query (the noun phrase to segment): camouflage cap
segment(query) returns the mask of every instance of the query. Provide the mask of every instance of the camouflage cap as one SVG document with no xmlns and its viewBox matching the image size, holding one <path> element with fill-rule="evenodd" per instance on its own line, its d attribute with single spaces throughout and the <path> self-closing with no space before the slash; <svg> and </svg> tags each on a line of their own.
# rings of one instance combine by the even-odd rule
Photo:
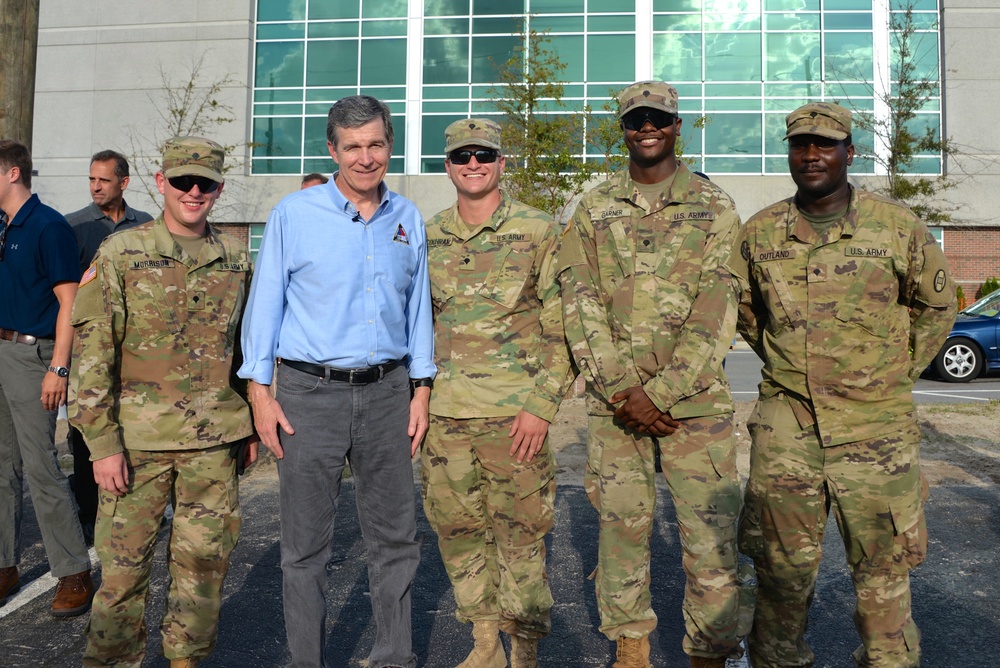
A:
<svg viewBox="0 0 1000 668">
<path fill-rule="evenodd" d="M 501 126 L 495 121 L 489 119 L 471 118 L 453 122 L 445 129 L 446 154 L 458 148 L 466 146 L 479 146 L 501 150 Z"/>
<path fill-rule="evenodd" d="M 661 110 L 676 115 L 678 114 L 678 92 L 673 86 L 661 81 L 642 81 L 629 85 L 618 94 L 619 110 L 619 119 L 632 110 L 641 107 L 648 107 Z"/>
<path fill-rule="evenodd" d="M 806 104 L 791 112 L 786 118 L 786 131 L 785 140 L 793 136 L 807 134 L 816 135 L 836 140 L 842 140 L 851 134 L 851 111 L 834 103 L 820 102 Z"/>
<path fill-rule="evenodd" d="M 166 179 L 184 175 L 204 176 L 220 183 L 225 181 L 222 171 L 225 157 L 224 148 L 219 144 L 206 138 L 187 136 L 176 136 L 164 142 L 162 156 L 161 169 Z"/>
</svg>

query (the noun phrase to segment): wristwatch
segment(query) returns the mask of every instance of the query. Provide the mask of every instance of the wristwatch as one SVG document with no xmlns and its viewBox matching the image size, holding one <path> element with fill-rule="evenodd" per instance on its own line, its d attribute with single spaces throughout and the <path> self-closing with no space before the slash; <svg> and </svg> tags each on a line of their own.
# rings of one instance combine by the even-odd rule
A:
<svg viewBox="0 0 1000 668">
<path fill-rule="evenodd" d="M 68 377 L 69 373 L 69 368 L 64 366 L 49 366 L 48 371 L 52 372 L 58 375 L 59 377 L 64 378 Z"/>
<path fill-rule="evenodd" d="M 425 377 L 426 378 L 418 378 L 410 380 L 411 388 L 414 389 L 421 387 L 433 388 L 433 379 Z"/>
</svg>

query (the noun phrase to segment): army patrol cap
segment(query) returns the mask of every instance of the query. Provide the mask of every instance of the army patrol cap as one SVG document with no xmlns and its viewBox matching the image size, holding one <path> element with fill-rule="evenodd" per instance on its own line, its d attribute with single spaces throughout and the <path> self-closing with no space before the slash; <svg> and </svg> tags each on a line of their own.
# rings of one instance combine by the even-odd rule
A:
<svg viewBox="0 0 1000 668">
<path fill-rule="evenodd" d="M 642 107 L 648 107 L 660 110 L 678 116 L 678 92 L 673 86 L 661 81 L 643 81 L 632 84 L 623 89 L 618 95 L 619 109 L 618 119 L 620 119 L 632 110 Z"/>
<path fill-rule="evenodd" d="M 496 121 L 479 118 L 470 118 L 453 122 L 445 129 L 445 153 L 449 153 L 456 149 L 467 146 L 480 146 L 497 150 L 501 150 L 501 127 Z"/>
<path fill-rule="evenodd" d="M 225 180 L 222 172 L 225 155 L 223 147 L 214 141 L 202 137 L 184 136 L 176 136 L 164 142 L 161 164 L 161 170 L 167 179 L 185 175 L 202 176 L 223 184 Z"/>
<path fill-rule="evenodd" d="M 808 134 L 821 136 L 836 140 L 842 140 L 851 134 L 851 111 L 834 103 L 819 102 L 806 104 L 791 112 L 786 118 L 786 132 L 785 139 L 798 135 Z"/>
</svg>

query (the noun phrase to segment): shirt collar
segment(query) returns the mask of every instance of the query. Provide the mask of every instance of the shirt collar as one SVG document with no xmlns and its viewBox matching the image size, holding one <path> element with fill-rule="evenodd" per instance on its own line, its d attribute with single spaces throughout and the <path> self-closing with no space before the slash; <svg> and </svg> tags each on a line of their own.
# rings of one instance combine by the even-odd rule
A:
<svg viewBox="0 0 1000 668">
<path fill-rule="evenodd" d="M 328 182 L 322 186 L 313 186 L 315 187 L 326 187 L 337 209 L 342 212 L 356 222 L 360 222 L 359 213 L 355 205 L 344 196 L 335 182 L 340 170 L 336 170 Z M 384 181 L 379 184 L 380 202 L 372 219 L 376 217 L 381 213 L 389 210 L 390 204 L 390 192 Z"/>
<path fill-rule="evenodd" d="M 23 226 L 24 222 L 31 214 L 40 203 L 37 194 L 31 194 L 27 201 L 22 205 L 13 219 L 8 219 L 8 225 L 13 226 Z"/>
</svg>

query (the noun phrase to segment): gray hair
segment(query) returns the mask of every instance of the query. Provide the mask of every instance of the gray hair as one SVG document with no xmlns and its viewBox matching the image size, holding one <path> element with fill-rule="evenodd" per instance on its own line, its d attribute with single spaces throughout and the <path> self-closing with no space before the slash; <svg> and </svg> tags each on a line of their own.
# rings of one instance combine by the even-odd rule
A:
<svg viewBox="0 0 1000 668">
<path fill-rule="evenodd" d="M 373 97 L 365 95 L 357 95 L 343 98 L 339 100 L 331 107 L 328 115 L 327 134 L 328 141 L 336 148 L 337 142 L 337 128 L 357 128 L 377 119 L 382 119 L 385 134 L 388 144 L 392 144 L 394 136 L 390 110 L 385 103 Z"/>
<path fill-rule="evenodd" d="M 128 160 L 121 154 L 112 150 L 103 150 L 94 154 L 91 159 L 91 165 L 95 162 L 107 162 L 112 161 L 115 163 L 114 172 L 115 176 L 121 179 L 130 176 Z"/>
</svg>

